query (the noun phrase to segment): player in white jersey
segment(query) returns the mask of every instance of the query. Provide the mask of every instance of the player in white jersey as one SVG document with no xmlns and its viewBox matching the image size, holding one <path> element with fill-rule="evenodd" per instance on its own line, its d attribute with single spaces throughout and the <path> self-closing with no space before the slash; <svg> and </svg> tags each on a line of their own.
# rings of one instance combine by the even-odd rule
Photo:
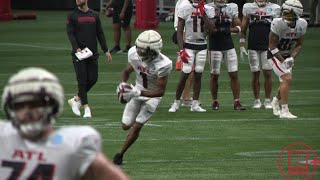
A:
<svg viewBox="0 0 320 180">
<path fill-rule="evenodd" d="M 136 45 L 129 50 L 128 55 L 128 63 L 122 72 L 120 78 L 122 82 L 119 84 L 118 88 L 128 81 L 131 73 L 135 72 L 136 77 L 135 86 L 127 92 L 123 93 L 123 98 L 128 102 L 125 107 L 122 118 L 122 126 L 123 130 L 131 129 L 120 152 L 115 155 L 113 161 L 116 164 L 121 165 L 123 161 L 123 156 L 130 146 L 136 141 L 143 126 L 151 117 L 155 113 L 156 109 L 160 102 L 162 97 L 165 93 L 169 73 L 171 72 L 172 66 L 172 61 L 160 52 L 163 45 L 161 36 L 155 30 L 146 30 L 138 36 L 135 43 Z"/>
<path fill-rule="evenodd" d="M 307 23 L 305 19 L 299 17 L 303 14 L 303 7 L 301 3 L 297 0 L 286 0 L 282 6 L 282 18 L 277 18 L 272 21 L 271 27 L 271 31 L 269 35 L 269 45 L 268 60 L 273 69 L 275 73 L 280 79 L 280 85 L 278 91 L 278 95 L 274 97 L 271 103 L 273 110 L 274 115 L 280 115 L 280 118 L 296 118 L 298 117 L 290 113 L 288 106 L 288 95 L 290 87 L 292 80 L 292 68 L 294 64 L 294 61 L 301 50 L 303 43 L 303 38 L 306 32 L 307 27 Z M 279 105 L 279 101 L 281 98 L 281 111 Z"/>
<path fill-rule="evenodd" d="M 170 106 L 169 112 L 175 112 L 179 109 L 180 105 L 180 98 L 184 88 L 187 79 L 194 65 L 194 73 L 193 96 L 193 101 L 190 110 L 194 112 L 205 112 L 206 110 L 199 106 L 199 99 L 201 87 L 201 81 L 202 73 L 204 70 L 206 60 L 207 52 L 207 40 L 206 42 L 207 31 L 210 33 L 214 33 L 214 26 L 213 19 L 215 12 L 213 8 L 204 4 L 204 1 L 200 1 L 190 1 L 190 3 L 180 8 L 177 13 L 178 19 L 177 38 L 180 51 L 179 54 L 180 58 L 183 63 L 180 79 L 177 85 L 175 99 L 174 103 Z M 183 39 L 183 32 L 185 29 L 185 35 Z"/>
<path fill-rule="evenodd" d="M 57 130 L 53 130 L 53 124 L 60 114 L 63 108 L 64 96 L 63 89 L 56 76 L 46 70 L 39 68 L 25 68 L 12 76 L 5 87 L 2 96 L 2 106 L 9 121 L 0 121 L 0 179 L 17 180 L 35 179 L 50 180 L 73 180 L 85 178 L 100 180 L 109 179 L 120 179 L 125 180 L 129 178 L 116 166 L 103 155 L 100 150 L 101 144 L 101 138 L 98 132 L 89 126 L 73 126 L 63 127 Z"/>
<path fill-rule="evenodd" d="M 267 2 L 269 0 L 256 0 L 252 3 L 246 3 L 243 8 L 242 30 L 241 34 L 240 43 L 240 55 L 241 59 L 244 59 L 244 55 L 248 55 L 250 67 L 252 74 L 252 78 L 251 83 L 252 87 L 253 95 L 255 99 L 253 104 L 253 108 L 257 109 L 261 107 L 260 94 L 260 84 L 259 80 L 260 72 L 260 66 L 263 72 L 264 78 L 264 86 L 265 94 L 264 107 L 267 109 L 272 109 L 270 97 L 271 97 L 272 85 L 272 68 L 268 62 L 267 58 L 268 46 L 268 37 L 272 20 L 280 16 L 280 6 L 276 4 Z M 247 28 L 249 27 L 248 46 L 248 54 L 245 48 Z"/>
<path fill-rule="evenodd" d="M 214 16 L 215 21 L 215 25 L 217 29 L 216 33 L 209 36 L 209 49 L 210 69 L 211 77 L 210 81 L 212 100 L 212 110 L 219 110 L 218 95 L 218 79 L 220 74 L 221 64 L 223 62 L 226 64 L 231 83 L 230 84 L 233 95 L 234 101 L 234 110 L 246 110 L 240 103 L 240 82 L 238 76 L 238 61 L 237 56 L 232 39 L 231 33 L 241 33 L 241 22 L 238 16 L 238 8 L 237 4 L 233 3 L 227 3 L 227 0 L 214 0 L 214 3 L 208 4 L 215 8 L 216 15 Z"/>
</svg>

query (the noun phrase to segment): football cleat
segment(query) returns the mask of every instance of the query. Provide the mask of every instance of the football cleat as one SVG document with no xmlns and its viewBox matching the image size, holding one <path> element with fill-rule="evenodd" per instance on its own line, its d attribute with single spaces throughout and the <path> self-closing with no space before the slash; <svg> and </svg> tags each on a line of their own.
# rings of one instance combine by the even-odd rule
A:
<svg viewBox="0 0 320 180">
<path fill-rule="evenodd" d="M 176 112 L 179 108 L 180 104 L 178 102 L 174 102 L 171 106 L 171 107 L 168 112 Z"/>
<path fill-rule="evenodd" d="M 293 119 L 297 118 L 298 117 L 294 115 L 289 112 L 289 110 L 283 110 L 285 111 L 281 111 L 280 114 L 280 118 Z"/>
<path fill-rule="evenodd" d="M 280 114 L 280 108 L 278 99 L 275 97 L 274 97 L 271 103 L 272 108 L 273 110 L 273 114 L 277 116 L 281 115 Z"/>
<path fill-rule="evenodd" d="M 240 111 L 245 110 L 245 107 L 241 105 L 241 104 L 239 101 L 235 101 L 234 104 L 234 110 L 239 110 Z"/>
<path fill-rule="evenodd" d="M 190 107 L 192 104 L 193 99 L 191 98 L 187 99 L 183 99 L 179 100 L 182 101 L 181 107 L 182 106 L 186 106 Z"/>
<path fill-rule="evenodd" d="M 68 104 L 69 104 L 74 114 L 78 116 L 82 116 L 81 115 L 80 111 L 81 103 L 75 100 L 75 96 L 74 98 L 72 98 L 68 100 Z"/>
<path fill-rule="evenodd" d="M 113 161 L 113 163 L 117 165 L 122 165 L 123 163 L 123 155 L 122 155 L 119 153 L 118 153 L 114 156 Z"/>
<path fill-rule="evenodd" d="M 206 110 L 201 107 L 197 101 L 197 103 L 193 102 L 193 104 L 191 106 L 190 111 L 195 112 L 206 112 Z"/>
<path fill-rule="evenodd" d="M 211 108 L 212 106 L 212 110 L 218 110 L 219 108 L 219 102 L 217 101 L 213 101 Z"/>
<path fill-rule="evenodd" d="M 265 109 L 272 109 L 271 101 L 270 100 L 266 100 L 265 99 L 264 104 Z"/>
<path fill-rule="evenodd" d="M 253 107 L 251 108 L 256 109 L 260 109 L 262 105 L 261 104 L 260 100 L 255 100 L 253 104 Z"/>
<path fill-rule="evenodd" d="M 83 118 L 91 118 L 92 117 L 90 108 L 88 107 L 86 107 L 84 113 Z"/>
</svg>

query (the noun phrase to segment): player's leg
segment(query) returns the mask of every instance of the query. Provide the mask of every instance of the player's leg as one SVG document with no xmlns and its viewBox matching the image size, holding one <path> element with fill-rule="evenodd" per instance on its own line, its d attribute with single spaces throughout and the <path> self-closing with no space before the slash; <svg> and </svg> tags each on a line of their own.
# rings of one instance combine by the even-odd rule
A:
<svg viewBox="0 0 320 180">
<path fill-rule="evenodd" d="M 248 50 L 249 60 L 250 67 L 252 75 L 251 82 L 252 89 L 253 93 L 254 99 L 253 107 L 251 108 L 257 109 L 261 107 L 260 96 L 260 84 L 259 80 L 260 72 L 260 54 L 258 51 L 254 50 Z"/>
<path fill-rule="evenodd" d="M 210 88 L 212 99 L 212 110 L 217 110 L 219 109 L 218 96 L 218 82 L 221 66 L 223 55 L 221 51 L 209 51 L 210 70 Z"/>
<path fill-rule="evenodd" d="M 121 28 L 120 11 L 121 11 L 118 7 L 114 7 L 113 14 L 113 30 L 114 46 L 110 51 L 110 53 L 116 53 L 121 52 L 120 44 L 121 32 Z"/>
<path fill-rule="evenodd" d="M 193 93 L 193 100 L 191 108 L 191 111 L 198 112 L 205 112 L 206 110 L 199 106 L 199 99 L 201 88 L 201 82 L 202 74 L 204 70 L 206 59 L 207 54 L 207 50 L 205 49 L 197 52 L 195 56 L 194 70 L 194 74 Z"/>
<path fill-rule="evenodd" d="M 245 110 L 245 107 L 241 105 L 240 100 L 240 83 L 238 75 L 238 61 L 236 52 L 234 48 L 226 51 L 224 51 L 225 58 L 227 65 L 228 72 L 230 79 L 230 84 L 233 95 L 234 101 L 234 110 Z"/>
<path fill-rule="evenodd" d="M 265 109 L 272 109 L 271 101 L 272 83 L 272 68 L 269 63 L 267 59 L 267 51 L 261 51 L 260 57 L 261 61 L 261 66 L 263 70 L 264 80 L 264 86 L 265 96 L 264 105 Z"/>
<path fill-rule="evenodd" d="M 125 39 L 126 45 L 125 49 L 123 49 L 122 53 L 127 53 L 131 46 L 132 31 L 131 30 L 130 24 L 132 16 L 133 11 L 133 7 L 131 6 L 129 7 L 128 7 L 125 13 L 125 16 L 121 23 L 121 25 L 124 31 L 125 35 Z"/>
<path fill-rule="evenodd" d="M 182 95 L 183 104 L 181 105 L 187 106 L 191 106 L 193 98 L 191 96 L 191 87 L 193 87 L 194 77 L 194 70 L 192 70 L 189 75 L 188 79 L 186 81 L 184 89 Z"/>
</svg>

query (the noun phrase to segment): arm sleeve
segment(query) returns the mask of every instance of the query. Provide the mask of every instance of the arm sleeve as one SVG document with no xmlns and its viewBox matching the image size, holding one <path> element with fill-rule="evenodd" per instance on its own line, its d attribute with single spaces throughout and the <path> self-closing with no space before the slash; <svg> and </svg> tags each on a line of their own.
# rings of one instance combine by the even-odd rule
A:
<svg viewBox="0 0 320 180">
<path fill-rule="evenodd" d="M 102 27 L 101 22 L 98 14 L 96 17 L 97 18 L 96 21 L 97 38 L 100 44 L 101 48 L 105 54 L 108 50 L 108 49 L 106 41 Z"/>
<path fill-rule="evenodd" d="M 77 52 L 75 51 L 79 48 L 75 35 L 75 22 L 73 18 L 72 19 L 72 14 L 69 14 L 67 18 L 67 25 L 66 30 L 67 28 L 67 34 L 70 42 L 72 46 L 73 52 Z"/>
<path fill-rule="evenodd" d="M 249 12 L 249 8 L 250 8 L 248 3 L 247 3 L 245 4 L 244 4 L 242 12 L 243 16 L 248 16 Z"/>
</svg>

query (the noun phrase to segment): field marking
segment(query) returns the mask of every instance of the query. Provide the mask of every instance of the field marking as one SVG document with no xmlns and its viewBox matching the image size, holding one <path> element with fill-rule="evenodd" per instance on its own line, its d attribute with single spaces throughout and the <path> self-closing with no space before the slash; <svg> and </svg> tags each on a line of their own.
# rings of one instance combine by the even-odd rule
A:
<svg viewBox="0 0 320 180">
<path fill-rule="evenodd" d="M 257 151 L 247 152 L 243 152 L 235 153 L 235 155 L 250 157 L 278 157 L 279 155 L 282 151 L 283 150 L 271 150 L 269 151 Z M 314 151 L 318 153 L 320 152 L 320 149 L 316 150 Z M 284 154 L 287 154 L 287 152 L 284 152 Z"/>
<path fill-rule="evenodd" d="M 71 48 L 63 47 L 57 47 L 47 46 L 46 44 L 40 45 L 27 44 L 21 43 L 0 43 L 0 46 L 11 46 L 22 47 L 37 48 L 43 49 L 58 50 L 71 50 Z"/>
</svg>

